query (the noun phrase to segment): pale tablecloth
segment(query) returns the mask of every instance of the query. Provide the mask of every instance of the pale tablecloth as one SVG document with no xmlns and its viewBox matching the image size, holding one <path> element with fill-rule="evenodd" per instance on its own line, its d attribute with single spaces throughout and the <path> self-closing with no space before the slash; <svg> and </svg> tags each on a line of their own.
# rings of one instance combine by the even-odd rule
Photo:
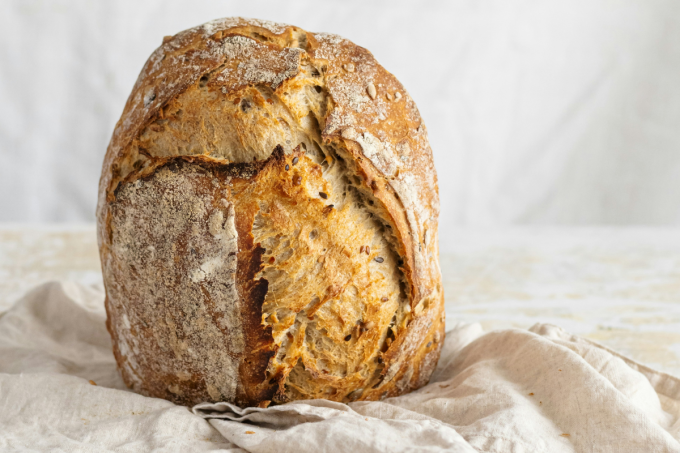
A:
<svg viewBox="0 0 680 453">
<path fill-rule="evenodd" d="M 192 410 L 163 400 L 144 397 L 128 391 L 117 373 L 105 324 L 102 292 L 71 282 L 52 282 L 33 289 L 0 318 L 0 451 L 136 452 L 144 451 L 363 452 L 442 452 L 680 452 L 680 380 L 636 363 L 596 343 L 572 335 L 553 325 L 538 324 L 528 330 L 514 329 L 484 333 L 478 324 L 458 324 L 448 333 L 439 365 L 428 386 L 408 395 L 377 402 L 357 402 L 347 405 L 320 400 L 294 403 L 262 409 L 240 409 L 227 404 L 199 405 Z"/>
</svg>

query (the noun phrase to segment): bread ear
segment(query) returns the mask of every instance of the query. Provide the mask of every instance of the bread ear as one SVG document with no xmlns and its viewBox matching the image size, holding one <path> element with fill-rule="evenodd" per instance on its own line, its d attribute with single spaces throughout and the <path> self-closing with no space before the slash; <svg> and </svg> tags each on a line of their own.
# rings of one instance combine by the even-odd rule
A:
<svg viewBox="0 0 680 453">
<path fill-rule="evenodd" d="M 229 17 L 192 29 L 165 40 L 145 65 L 116 128 L 103 165 L 97 216 L 101 258 L 107 295 L 108 326 L 114 341 L 114 352 L 127 384 L 142 393 L 189 405 L 203 401 L 228 401 L 245 406 L 307 398 L 347 401 L 397 395 L 425 384 L 434 369 L 443 337 L 443 296 L 437 259 L 438 186 L 426 133 L 413 101 L 396 79 L 379 65 L 368 51 L 334 35 L 309 33 L 292 26 Z"/>
</svg>

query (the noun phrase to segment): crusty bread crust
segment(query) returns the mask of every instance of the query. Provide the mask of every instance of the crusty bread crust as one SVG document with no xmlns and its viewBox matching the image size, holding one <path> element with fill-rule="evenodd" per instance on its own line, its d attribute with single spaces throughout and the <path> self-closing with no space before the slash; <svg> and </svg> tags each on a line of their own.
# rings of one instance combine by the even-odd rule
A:
<svg viewBox="0 0 680 453">
<path fill-rule="evenodd" d="M 437 248 L 438 188 L 431 150 L 416 105 L 395 77 L 382 68 L 368 51 L 336 35 L 306 32 L 293 26 L 240 18 L 217 20 L 165 39 L 143 68 L 116 127 L 104 161 L 97 210 L 98 236 L 107 296 L 108 327 L 113 339 L 114 353 L 126 383 L 139 392 L 185 404 L 207 401 L 230 401 L 245 407 L 306 398 L 326 398 L 339 401 L 374 400 L 407 392 L 425 384 L 436 365 L 444 334 L 443 298 Z"/>
</svg>

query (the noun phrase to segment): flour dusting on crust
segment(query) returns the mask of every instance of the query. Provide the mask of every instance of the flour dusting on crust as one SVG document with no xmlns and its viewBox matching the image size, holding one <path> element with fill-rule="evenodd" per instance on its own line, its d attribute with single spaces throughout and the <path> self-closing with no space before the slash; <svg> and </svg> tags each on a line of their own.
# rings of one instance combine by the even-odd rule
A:
<svg viewBox="0 0 680 453">
<path fill-rule="evenodd" d="M 264 45 L 253 39 L 240 36 L 231 36 L 224 39 L 223 50 L 228 65 L 230 60 L 237 60 L 238 64 L 229 66 L 222 70 L 217 80 L 223 80 L 230 79 L 234 81 L 228 89 L 234 89 L 239 84 L 267 84 L 276 89 L 283 81 L 296 75 L 299 71 L 300 57 L 303 51 L 296 48 L 285 48 L 280 51 L 273 52 Z"/>
<path fill-rule="evenodd" d="M 206 392 L 218 400 L 233 400 L 239 383 L 238 356 L 244 351 L 244 341 L 235 279 L 236 271 L 237 235 L 234 225 L 234 211 L 220 180 L 201 168 L 174 165 L 157 170 L 150 179 L 125 184 L 118 191 L 112 214 L 112 260 L 105 265 L 109 311 L 120 310 L 123 314 L 115 328 L 114 345 L 125 375 L 132 381 L 135 390 L 151 395 L 165 394 L 167 398 L 201 401 L 200 394 Z M 139 354 L 140 350 L 151 347 L 156 344 L 153 355 Z M 151 370 L 161 376 L 146 376 Z"/>
</svg>

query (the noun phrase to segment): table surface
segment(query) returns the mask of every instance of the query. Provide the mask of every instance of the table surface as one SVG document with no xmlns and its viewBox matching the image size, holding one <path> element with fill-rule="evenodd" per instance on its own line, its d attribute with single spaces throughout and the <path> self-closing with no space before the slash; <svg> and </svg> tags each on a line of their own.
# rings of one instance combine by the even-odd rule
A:
<svg viewBox="0 0 680 453">
<path fill-rule="evenodd" d="M 680 376 L 680 229 L 662 228 L 580 228 L 523 227 L 500 230 L 454 230 L 445 232 L 457 238 L 455 251 L 440 255 L 446 299 L 447 323 L 449 328 L 457 322 L 479 322 L 487 330 L 514 327 L 527 328 L 538 322 L 555 324 L 571 332 L 601 343 L 651 367 Z M 30 288 L 49 280 L 65 279 L 102 287 L 94 225 L 40 226 L 0 225 L 0 313 L 8 308 Z"/>
</svg>

